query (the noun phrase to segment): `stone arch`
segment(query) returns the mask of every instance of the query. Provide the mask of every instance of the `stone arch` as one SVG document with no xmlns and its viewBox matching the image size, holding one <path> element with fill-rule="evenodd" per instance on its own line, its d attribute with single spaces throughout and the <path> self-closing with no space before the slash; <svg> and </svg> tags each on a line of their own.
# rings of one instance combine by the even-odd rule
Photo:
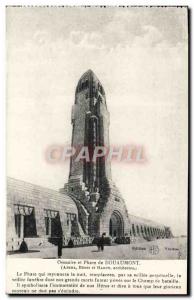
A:
<svg viewBox="0 0 194 300">
<path fill-rule="evenodd" d="M 144 226 L 144 231 L 146 237 L 147 235 L 147 228 L 148 227 Z"/>
<path fill-rule="evenodd" d="M 136 233 L 134 224 L 132 224 L 132 231 L 134 236 L 136 236 Z"/>
<path fill-rule="evenodd" d="M 147 235 L 150 236 L 150 229 L 151 228 L 147 227 Z"/>
<path fill-rule="evenodd" d="M 141 234 L 143 237 L 144 233 L 144 230 L 142 224 L 140 228 L 141 228 Z"/>
<path fill-rule="evenodd" d="M 117 211 L 113 211 L 113 212 L 110 218 L 109 225 L 109 235 L 113 237 L 125 236 L 124 235 L 124 224 L 122 215 Z"/>
<path fill-rule="evenodd" d="M 139 227 L 137 224 L 136 227 L 137 235 L 140 236 L 140 232 Z"/>
</svg>

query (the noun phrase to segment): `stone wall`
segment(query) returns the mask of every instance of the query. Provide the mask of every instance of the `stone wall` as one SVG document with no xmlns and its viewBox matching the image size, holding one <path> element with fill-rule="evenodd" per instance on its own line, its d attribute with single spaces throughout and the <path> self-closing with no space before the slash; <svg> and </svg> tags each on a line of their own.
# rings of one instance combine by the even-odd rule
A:
<svg viewBox="0 0 194 300">
<path fill-rule="evenodd" d="M 62 194 L 56 191 L 11 178 L 8 178 L 7 185 L 7 237 L 8 241 L 13 238 L 17 239 L 17 234 L 15 224 L 15 215 L 18 214 L 18 209 L 20 210 L 24 209 L 28 210 L 33 208 L 35 218 L 36 226 L 36 231 L 37 237 L 45 237 L 47 233 L 46 231 L 45 218 L 49 212 L 51 215 L 52 213 L 57 214 L 60 221 L 63 234 L 63 236 L 67 236 L 67 237 L 71 235 L 70 224 L 68 220 L 71 216 L 75 218 L 74 225 L 74 229 L 75 233 L 79 234 L 79 226 L 75 226 L 75 221 L 78 220 L 78 213 L 76 205 L 72 199 L 68 195 Z"/>
</svg>

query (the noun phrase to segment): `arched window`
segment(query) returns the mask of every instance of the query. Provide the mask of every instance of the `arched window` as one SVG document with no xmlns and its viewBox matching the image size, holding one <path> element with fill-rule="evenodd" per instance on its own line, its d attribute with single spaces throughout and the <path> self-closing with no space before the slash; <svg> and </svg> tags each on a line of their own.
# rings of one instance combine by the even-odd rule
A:
<svg viewBox="0 0 194 300">
<path fill-rule="evenodd" d="M 144 228 L 145 235 L 147 235 L 147 229 L 145 225 Z"/>
<path fill-rule="evenodd" d="M 139 226 L 137 224 L 136 227 L 137 234 L 138 236 L 140 232 L 139 231 Z"/>
<path fill-rule="evenodd" d="M 147 228 L 147 232 L 149 236 L 150 235 L 150 231 L 148 226 Z"/>
<path fill-rule="evenodd" d="M 133 235 L 136 236 L 135 227 L 133 223 L 132 226 Z"/>
</svg>

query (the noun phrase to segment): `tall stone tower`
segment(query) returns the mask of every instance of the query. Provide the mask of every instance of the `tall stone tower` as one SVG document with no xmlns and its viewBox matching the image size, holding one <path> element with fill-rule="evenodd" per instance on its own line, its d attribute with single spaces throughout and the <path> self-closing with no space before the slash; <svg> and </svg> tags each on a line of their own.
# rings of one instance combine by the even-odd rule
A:
<svg viewBox="0 0 194 300">
<path fill-rule="evenodd" d="M 65 187 L 65 192 L 69 194 L 74 200 L 77 205 L 79 214 L 79 223 L 81 224 L 83 232 L 88 235 L 95 236 L 100 235 L 105 232 L 109 236 L 124 236 L 129 230 L 129 222 L 127 210 L 124 201 L 112 180 L 111 171 L 111 163 L 103 157 L 99 157 L 96 161 L 91 161 L 96 147 L 104 146 L 109 150 L 109 114 L 107 107 L 105 92 L 100 82 L 93 71 L 89 70 L 83 74 L 78 83 L 75 94 L 75 103 L 72 109 L 72 124 L 73 128 L 72 139 L 72 145 L 77 151 L 75 155 L 71 158 L 70 167 L 69 180 Z M 90 160 L 84 159 L 78 159 L 77 155 L 81 149 L 88 149 L 88 153 Z"/>
</svg>

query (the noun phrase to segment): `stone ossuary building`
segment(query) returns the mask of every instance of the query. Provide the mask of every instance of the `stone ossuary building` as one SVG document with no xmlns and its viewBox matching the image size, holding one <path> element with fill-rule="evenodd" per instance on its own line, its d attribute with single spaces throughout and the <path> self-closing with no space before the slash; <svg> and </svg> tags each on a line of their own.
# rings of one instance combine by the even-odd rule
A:
<svg viewBox="0 0 194 300">
<path fill-rule="evenodd" d="M 48 244 L 47 240 L 63 235 L 64 246 L 71 237 L 76 245 L 88 244 L 92 242 L 93 238 L 104 233 L 112 238 L 130 236 L 132 241 L 152 240 L 158 238 L 168 238 L 172 237 L 170 227 L 129 215 L 124 200 L 116 186 L 112 180 L 111 171 L 111 163 L 100 156 L 95 162 L 82 159 L 78 160 L 72 155 L 70 165 L 70 170 L 68 183 L 58 192 L 18 180 L 12 178 L 8 178 L 7 190 L 7 250 L 14 250 L 18 249 L 23 237 L 29 245 L 35 242 L 44 244 Z M 77 86 L 75 96 L 75 103 L 72 110 L 72 123 L 73 127 L 72 140 L 72 146 L 76 148 L 81 146 L 88 147 L 90 155 L 92 155 L 96 146 L 104 146 L 109 147 L 109 113 L 107 109 L 106 99 L 104 90 L 99 80 L 93 72 L 89 69 L 80 79 Z"/>
</svg>

